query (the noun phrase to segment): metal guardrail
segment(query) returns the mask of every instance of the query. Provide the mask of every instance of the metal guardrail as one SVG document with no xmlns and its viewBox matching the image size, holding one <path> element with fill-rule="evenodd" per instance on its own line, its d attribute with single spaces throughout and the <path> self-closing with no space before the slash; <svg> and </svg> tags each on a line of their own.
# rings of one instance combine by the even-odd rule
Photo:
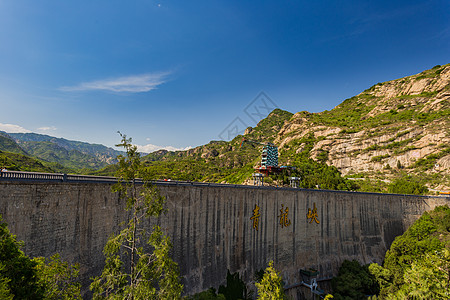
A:
<svg viewBox="0 0 450 300">
<path fill-rule="evenodd" d="M 117 183 L 117 178 L 115 177 L 100 176 L 80 175 L 69 174 L 53 173 L 21 172 L 23 171 L 2 171 L 0 174 L 0 181 L 23 181 L 46 182 L 80 182 L 113 183 Z"/>
<path fill-rule="evenodd" d="M 53 182 L 82 183 L 96 183 L 113 184 L 118 182 L 118 177 L 83 175 L 52 173 L 25 172 L 21 171 L 5 171 L 0 173 L 0 182 L 5 181 L 39 182 Z M 275 190 L 297 190 L 321 192 L 350 193 L 363 194 L 375 194 L 379 195 L 379 193 L 373 193 L 349 191 L 334 190 L 314 189 L 297 188 L 287 187 L 260 186 L 250 185 L 231 184 L 221 183 L 196 182 L 188 181 L 163 180 L 155 180 L 151 183 L 162 186 L 187 186 L 210 187 L 220 187 L 237 188 L 252 189 Z M 432 197 L 449 198 L 449 195 L 428 196 L 408 195 L 400 195 L 402 196 L 406 196 L 426 198 Z M 143 180 L 137 179 L 134 183 L 143 184 Z M 401 196 L 398 194 L 391 194 L 394 195 Z"/>
<path fill-rule="evenodd" d="M 0 173 L 0 181 L 42 182 L 53 182 L 82 183 L 102 183 L 109 184 L 118 183 L 118 177 L 82 175 L 55 173 L 22 172 L 24 171 L 5 171 Z M 155 180 L 151 182 L 157 185 L 163 185 L 193 186 L 222 187 L 235 187 L 267 189 L 280 189 L 275 187 L 256 186 L 246 185 L 200 182 L 182 181 L 170 180 Z M 143 181 L 137 178 L 136 183 L 141 185 Z"/>
</svg>

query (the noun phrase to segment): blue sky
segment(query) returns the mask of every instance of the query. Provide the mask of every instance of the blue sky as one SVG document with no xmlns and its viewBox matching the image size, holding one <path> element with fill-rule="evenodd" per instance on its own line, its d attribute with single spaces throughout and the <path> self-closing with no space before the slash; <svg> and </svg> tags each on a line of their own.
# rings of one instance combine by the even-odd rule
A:
<svg viewBox="0 0 450 300">
<path fill-rule="evenodd" d="M 318 112 L 331 109 L 343 101 L 378 83 L 418 73 L 433 66 L 450 62 L 450 0 L 413 1 L 206 1 L 96 0 L 92 1 L 22 0 L 0 0 L 0 129 L 7 131 L 36 132 L 71 139 L 112 146 L 119 141 L 118 130 L 132 137 L 146 152 L 156 148 L 152 145 L 180 148 L 205 144 L 211 140 L 228 139 L 235 128 L 255 125 L 255 115 L 246 113 L 264 103 L 293 112 L 303 111 Z"/>
</svg>

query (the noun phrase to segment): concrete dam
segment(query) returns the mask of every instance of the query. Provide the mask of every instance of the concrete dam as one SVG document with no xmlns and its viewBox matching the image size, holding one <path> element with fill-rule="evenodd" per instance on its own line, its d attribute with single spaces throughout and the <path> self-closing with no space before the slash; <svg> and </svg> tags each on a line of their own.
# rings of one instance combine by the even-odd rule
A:
<svg viewBox="0 0 450 300">
<path fill-rule="evenodd" d="M 450 202 L 450 198 L 440 197 L 383 194 L 234 185 L 177 182 L 156 182 L 161 194 L 166 197 L 168 213 L 146 225 L 159 224 L 170 237 L 173 244 L 173 258 L 179 266 L 185 293 L 192 294 L 225 283 L 226 271 L 239 272 L 244 279 L 251 280 L 255 272 L 266 267 L 269 261 L 273 260 L 276 268 L 280 270 L 286 285 L 295 285 L 301 281 L 299 269 L 313 268 L 320 271 L 319 279 L 335 276 L 342 261 L 355 259 L 362 263 L 381 262 L 395 237 L 402 234 L 422 213 Z M 5 178 L 0 179 L 0 213 L 8 224 L 10 231 L 25 242 L 24 252 L 29 255 L 50 257 L 53 253 L 60 253 L 62 258 L 71 263 L 79 263 L 83 289 L 87 289 L 90 282 L 89 278 L 100 274 L 104 265 L 103 248 L 110 234 L 118 232 L 120 223 L 128 218 L 124 203 L 111 190 L 112 181 L 83 180 L 86 176 L 73 180 L 62 178 L 16 180 Z"/>
</svg>

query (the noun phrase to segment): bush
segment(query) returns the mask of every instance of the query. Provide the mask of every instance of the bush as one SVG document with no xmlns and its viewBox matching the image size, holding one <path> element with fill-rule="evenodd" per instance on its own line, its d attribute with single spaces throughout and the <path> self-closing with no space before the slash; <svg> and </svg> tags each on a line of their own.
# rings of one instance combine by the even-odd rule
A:
<svg viewBox="0 0 450 300">
<path fill-rule="evenodd" d="M 379 294 L 379 288 L 375 276 L 370 273 L 368 265 L 361 266 L 359 262 L 355 260 L 351 261 L 345 260 L 339 269 L 338 276 L 333 278 L 331 284 L 332 282 L 333 293 L 334 299 L 367 299 L 367 295 Z"/>
<path fill-rule="evenodd" d="M 390 193 L 401 194 L 406 194 L 423 195 L 429 192 L 428 188 L 425 185 L 421 183 L 415 178 L 411 176 L 404 176 L 402 177 L 397 179 L 392 182 L 388 187 L 388 192 Z"/>
<path fill-rule="evenodd" d="M 222 294 L 216 294 L 216 292 L 214 288 L 211 288 L 206 291 L 204 291 L 200 293 L 198 293 L 192 296 L 187 298 L 189 300 L 226 300 L 227 298 Z"/>
<path fill-rule="evenodd" d="M 224 295 L 227 300 L 231 300 L 238 299 L 248 300 L 253 299 L 253 293 L 248 291 L 245 283 L 240 277 L 238 271 L 232 274 L 227 270 L 226 286 L 221 285 L 218 290 L 219 294 Z"/>
</svg>

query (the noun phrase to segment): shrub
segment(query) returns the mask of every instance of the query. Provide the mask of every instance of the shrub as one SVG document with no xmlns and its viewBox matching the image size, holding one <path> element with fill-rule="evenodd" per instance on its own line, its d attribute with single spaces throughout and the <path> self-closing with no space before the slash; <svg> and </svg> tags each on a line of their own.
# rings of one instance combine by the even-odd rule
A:
<svg viewBox="0 0 450 300">
<path fill-rule="evenodd" d="M 331 284 L 332 282 L 333 293 L 334 299 L 367 299 L 366 295 L 372 295 L 380 293 L 375 276 L 369 272 L 369 265 L 361 266 L 359 262 L 355 260 L 351 261 L 345 260 L 342 264 L 338 272 L 338 276 L 333 278 Z"/>
<path fill-rule="evenodd" d="M 388 192 L 390 193 L 403 194 L 408 194 L 423 195 L 429 192 L 428 188 L 417 180 L 417 179 L 411 176 L 402 176 L 402 177 L 395 180 L 388 186 Z"/>
</svg>

